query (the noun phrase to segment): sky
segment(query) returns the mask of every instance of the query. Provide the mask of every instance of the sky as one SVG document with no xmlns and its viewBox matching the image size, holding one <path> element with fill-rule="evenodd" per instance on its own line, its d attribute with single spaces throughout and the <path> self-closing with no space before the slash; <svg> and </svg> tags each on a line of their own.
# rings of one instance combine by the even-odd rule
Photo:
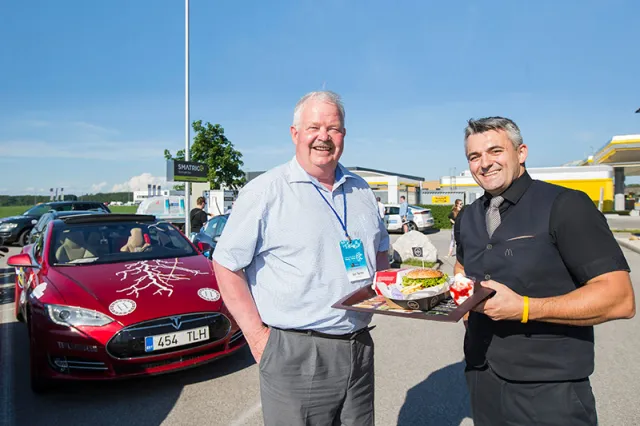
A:
<svg viewBox="0 0 640 426">
<path fill-rule="evenodd" d="M 244 171 L 263 171 L 288 161 L 295 155 L 289 132 L 295 102 L 307 92 L 326 88 L 341 94 L 345 105 L 347 134 L 341 164 L 421 176 L 430 181 L 468 169 L 462 144 L 467 119 L 498 115 L 511 118 L 518 124 L 529 150 L 528 167 L 554 166 L 585 158 L 608 142 L 615 135 L 640 133 L 640 73 L 640 60 L 637 30 L 640 2 L 633 0 L 541 0 L 526 2 L 507 0 L 410 1 L 338 0 L 218 1 L 190 0 L 190 118 L 222 125 L 226 136 L 243 155 Z M 185 146 L 185 37 L 184 0 L 59 0 L 23 0 L 0 4 L 0 194 L 48 194 L 49 187 L 63 187 L 66 194 L 146 189 L 147 183 L 165 184 L 164 148 L 175 151 Z"/>
</svg>

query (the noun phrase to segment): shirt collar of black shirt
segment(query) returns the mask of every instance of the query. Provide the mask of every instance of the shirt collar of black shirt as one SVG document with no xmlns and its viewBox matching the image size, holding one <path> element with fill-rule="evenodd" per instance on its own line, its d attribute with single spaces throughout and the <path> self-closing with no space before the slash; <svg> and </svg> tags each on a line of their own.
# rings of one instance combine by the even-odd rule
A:
<svg viewBox="0 0 640 426">
<path fill-rule="evenodd" d="M 532 183 L 532 179 L 526 170 L 525 170 L 523 174 L 515 180 L 512 183 L 501 195 L 507 201 L 511 204 L 516 204 L 524 194 L 531 184 Z M 491 194 L 485 192 L 483 199 L 484 206 L 488 208 L 489 201 L 493 198 Z"/>
</svg>

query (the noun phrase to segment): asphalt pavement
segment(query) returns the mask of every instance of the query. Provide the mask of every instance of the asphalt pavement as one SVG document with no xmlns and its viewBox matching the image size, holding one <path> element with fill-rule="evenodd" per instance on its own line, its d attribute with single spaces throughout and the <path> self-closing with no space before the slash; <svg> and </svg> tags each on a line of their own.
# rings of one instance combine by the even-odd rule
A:
<svg viewBox="0 0 640 426">
<path fill-rule="evenodd" d="M 28 341 L 25 326 L 13 320 L 13 270 L 0 260 L 0 419 L 1 426 L 28 425 L 70 426 L 75 425 L 230 425 L 262 425 L 257 367 L 248 350 L 199 368 L 162 376 L 117 382 L 92 384 L 84 383 L 63 386 L 48 394 L 38 396 L 30 392 L 28 380 Z M 462 347 L 463 327 L 460 323 L 452 324 L 377 315 L 374 320 L 376 327 L 372 332 L 376 345 L 376 425 L 431 425 L 435 426 L 472 425 L 464 376 Z M 636 362 L 640 347 L 640 321 L 637 317 L 631 320 L 611 322 L 596 327 L 596 371 L 592 378 L 601 425 L 640 425 L 640 363 Z M 446 257 L 450 233 L 443 230 L 429 235 L 444 262 L 443 270 L 450 273 L 455 259 Z M 632 269 L 632 281 L 640 283 L 640 254 L 623 249 Z M 636 298 L 640 291 L 636 283 Z"/>
</svg>

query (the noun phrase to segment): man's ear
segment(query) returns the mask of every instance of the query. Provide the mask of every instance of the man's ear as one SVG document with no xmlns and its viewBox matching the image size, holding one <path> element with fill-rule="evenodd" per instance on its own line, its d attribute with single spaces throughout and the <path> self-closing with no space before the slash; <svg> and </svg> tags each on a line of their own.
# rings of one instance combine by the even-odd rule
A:
<svg viewBox="0 0 640 426">
<path fill-rule="evenodd" d="M 296 127 L 296 126 L 292 125 L 290 128 L 290 132 L 292 140 L 295 146 L 296 144 L 297 146 L 298 130 Z"/>
<path fill-rule="evenodd" d="M 528 149 L 527 145 L 523 144 L 521 144 L 518 148 L 518 153 L 519 164 L 524 165 L 527 157 L 528 155 Z"/>
</svg>

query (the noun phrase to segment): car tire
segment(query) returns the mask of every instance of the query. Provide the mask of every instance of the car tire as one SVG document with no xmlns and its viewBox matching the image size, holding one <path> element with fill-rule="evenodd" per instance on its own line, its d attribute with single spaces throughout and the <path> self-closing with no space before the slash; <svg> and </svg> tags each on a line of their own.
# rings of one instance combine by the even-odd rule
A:
<svg viewBox="0 0 640 426">
<path fill-rule="evenodd" d="M 23 247 L 28 244 L 29 232 L 29 230 L 25 230 L 19 235 L 18 240 L 19 245 Z"/>
<path fill-rule="evenodd" d="M 409 231 L 414 231 L 418 229 L 415 223 L 413 222 L 409 222 L 407 225 Z"/>
</svg>

